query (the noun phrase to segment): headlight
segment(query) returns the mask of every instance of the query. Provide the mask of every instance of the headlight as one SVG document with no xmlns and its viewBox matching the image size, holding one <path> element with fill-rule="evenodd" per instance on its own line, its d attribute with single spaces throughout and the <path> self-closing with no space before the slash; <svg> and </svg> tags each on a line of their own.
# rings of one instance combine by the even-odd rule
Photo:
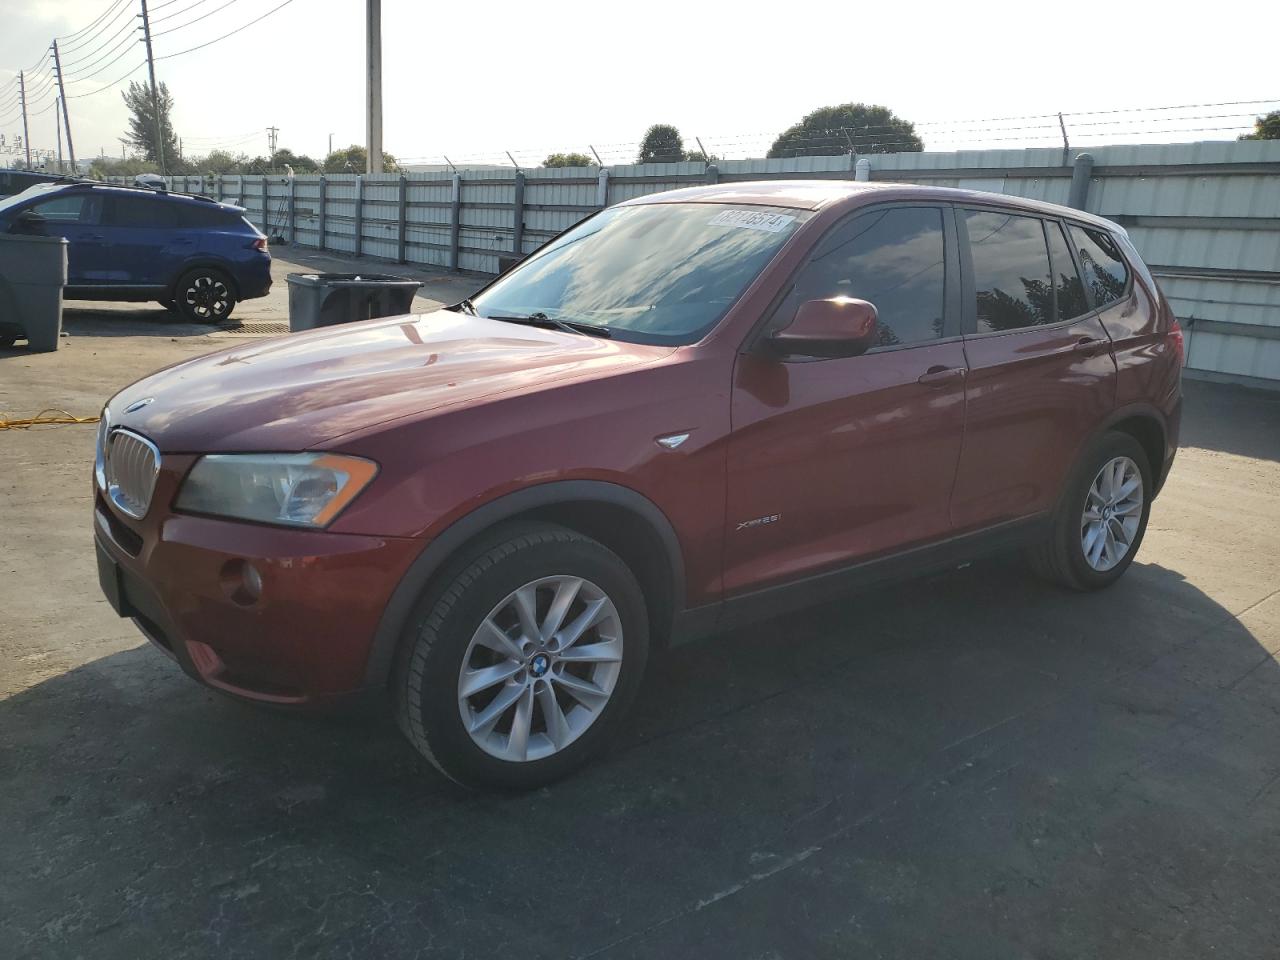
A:
<svg viewBox="0 0 1280 960">
<path fill-rule="evenodd" d="M 184 481 L 175 505 L 180 510 L 268 523 L 315 527 L 326 527 L 368 484 L 376 474 L 378 465 L 366 459 L 325 453 L 299 453 L 295 454 L 246 454 L 206 455 L 199 459 Z"/>
<path fill-rule="evenodd" d="M 100 490 L 106 490 L 105 466 L 105 459 L 107 443 L 111 428 L 109 410 L 105 405 L 101 411 L 98 431 L 96 439 L 95 460 L 94 474 L 97 485 Z"/>
</svg>

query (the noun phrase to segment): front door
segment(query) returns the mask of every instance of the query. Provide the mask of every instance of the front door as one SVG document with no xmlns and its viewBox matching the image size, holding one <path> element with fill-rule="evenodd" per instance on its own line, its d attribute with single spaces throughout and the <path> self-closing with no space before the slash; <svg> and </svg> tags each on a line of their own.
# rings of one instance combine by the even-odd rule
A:
<svg viewBox="0 0 1280 960">
<path fill-rule="evenodd" d="M 62 193 L 27 208 L 44 218 L 43 223 L 21 228 L 23 232 L 50 237 L 62 237 L 67 240 L 68 274 L 67 286 L 90 285 L 98 282 L 95 278 L 101 273 L 108 255 L 101 219 L 103 197 L 93 192 Z"/>
<path fill-rule="evenodd" d="M 861 357 L 786 361 L 757 349 L 739 357 L 732 390 L 732 432 L 729 443 L 724 591 L 728 596 L 846 565 L 896 549 L 945 537 L 950 531 L 949 503 L 964 429 L 965 359 L 959 333 L 959 270 L 951 211 L 939 206 L 888 205 L 867 210 L 838 225 L 822 238 L 768 324 L 771 331 L 786 326 L 802 301 L 847 296 L 868 300 L 878 308 L 879 343 Z"/>
<path fill-rule="evenodd" d="M 966 318 L 965 349 L 969 367 L 964 445 L 952 505 L 956 530 L 977 528 L 1045 513 L 1053 507 L 1081 446 L 1115 406 L 1116 368 L 1107 331 L 1087 298 L 1059 221 L 989 209 L 957 210 L 961 241 L 968 239 L 965 292 Z"/>
</svg>

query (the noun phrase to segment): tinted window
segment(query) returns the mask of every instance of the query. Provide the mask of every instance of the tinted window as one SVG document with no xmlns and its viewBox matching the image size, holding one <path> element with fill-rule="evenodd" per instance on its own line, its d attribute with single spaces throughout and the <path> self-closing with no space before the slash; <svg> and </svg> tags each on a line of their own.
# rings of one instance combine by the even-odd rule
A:
<svg viewBox="0 0 1280 960">
<path fill-rule="evenodd" d="M 1115 241 L 1103 231 L 1087 230 L 1072 225 L 1069 231 L 1078 253 L 1086 287 L 1094 305 L 1100 307 L 1124 298 L 1128 283 L 1128 270 Z"/>
<path fill-rule="evenodd" d="M 180 226 L 194 228 L 224 228 L 235 222 L 235 217 L 211 205 L 177 204 L 176 208 Z"/>
<path fill-rule="evenodd" d="M 125 227 L 171 228 L 179 225 L 175 205 L 162 200 L 143 197 L 116 196 L 111 199 L 111 212 L 109 216 L 109 223 L 114 226 Z"/>
<path fill-rule="evenodd" d="M 895 346 L 932 340 L 943 336 L 944 312 L 945 248 L 941 210 L 934 208 L 891 208 L 859 215 L 821 241 L 770 325 L 776 330 L 791 322 L 801 302 L 844 296 L 867 300 L 876 306 L 878 313 L 878 346 Z"/>
<path fill-rule="evenodd" d="M 52 222 L 60 222 L 65 223 L 80 222 L 88 212 L 87 198 L 86 194 L 76 194 L 68 195 L 64 194 L 38 203 L 33 205 L 31 209 Z"/>
<path fill-rule="evenodd" d="M 1059 320 L 1067 320 L 1086 314 L 1090 309 L 1083 285 L 1075 267 L 1067 241 L 1059 224 L 1046 222 L 1046 226 L 1054 279 L 1054 289 L 1057 300 L 1057 315 Z"/>
<path fill-rule="evenodd" d="M 474 298 L 475 309 L 484 317 L 544 314 L 550 319 L 570 320 L 605 326 L 618 338 L 655 343 L 691 343 L 715 324 L 809 214 L 802 210 L 692 203 L 658 203 L 610 208 L 563 234 Z"/>
<path fill-rule="evenodd" d="M 1042 222 L 1037 218 L 1000 213 L 968 211 L 963 215 L 971 248 L 976 295 L 977 333 L 1005 331 L 1054 322 L 1052 281 Z"/>
</svg>

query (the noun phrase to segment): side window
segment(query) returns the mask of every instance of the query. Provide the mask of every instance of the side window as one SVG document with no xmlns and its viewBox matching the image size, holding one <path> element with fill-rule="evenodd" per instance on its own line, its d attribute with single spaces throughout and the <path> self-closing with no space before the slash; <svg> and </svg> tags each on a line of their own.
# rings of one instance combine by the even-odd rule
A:
<svg viewBox="0 0 1280 960">
<path fill-rule="evenodd" d="M 81 222 L 85 215 L 89 206 L 86 202 L 89 198 L 84 194 L 75 194 L 55 197 L 35 204 L 30 208 L 51 222 L 62 223 L 76 223 Z"/>
<path fill-rule="evenodd" d="M 230 225 L 231 218 L 220 209 L 212 206 L 206 207 L 188 203 L 174 205 L 177 212 L 179 226 L 187 228 L 199 228 L 208 229 L 225 228 Z"/>
<path fill-rule="evenodd" d="M 112 226 L 122 227 L 171 228 L 178 226 L 178 220 L 174 205 L 158 200 L 148 198 L 116 195 L 111 199 L 109 221 Z"/>
<path fill-rule="evenodd" d="M 1123 298 L 1127 289 L 1129 276 L 1128 269 L 1115 241 L 1103 231 L 1070 226 L 1070 234 L 1079 256 L 1085 284 L 1095 307 L 1102 307 Z"/>
<path fill-rule="evenodd" d="M 867 300 L 876 306 L 879 319 L 879 346 L 909 345 L 941 338 L 944 329 L 945 247 L 941 209 L 925 207 L 893 207 L 861 214 L 821 241 L 776 315 L 775 329 L 790 322 L 802 301 L 843 296 Z"/>
<path fill-rule="evenodd" d="M 1085 314 L 1091 309 L 1061 226 L 1056 223 L 1046 222 L 1057 307 L 1057 320 L 1068 320 Z"/>
<path fill-rule="evenodd" d="M 1040 218 L 985 211 L 965 211 L 963 219 L 968 235 L 973 266 L 978 333 L 1008 331 L 1054 322 L 1052 280 L 1044 230 Z"/>
</svg>

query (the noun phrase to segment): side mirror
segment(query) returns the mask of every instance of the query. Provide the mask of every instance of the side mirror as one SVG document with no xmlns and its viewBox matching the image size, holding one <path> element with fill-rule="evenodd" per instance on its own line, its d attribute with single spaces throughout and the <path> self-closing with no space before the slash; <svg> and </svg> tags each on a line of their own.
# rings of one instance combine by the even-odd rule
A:
<svg viewBox="0 0 1280 960">
<path fill-rule="evenodd" d="M 877 337 L 877 308 L 865 300 L 843 297 L 830 299 L 807 301 L 801 304 L 792 323 L 770 336 L 769 342 L 774 351 L 782 355 L 829 358 L 850 357 L 862 354 L 874 344 Z"/>
<path fill-rule="evenodd" d="M 27 229 L 41 226 L 47 222 L 47 218 L 37 212 L 33 209 L 27 209 L 18 215 L 14 220 L 14 226 Z"/>
</svg>

